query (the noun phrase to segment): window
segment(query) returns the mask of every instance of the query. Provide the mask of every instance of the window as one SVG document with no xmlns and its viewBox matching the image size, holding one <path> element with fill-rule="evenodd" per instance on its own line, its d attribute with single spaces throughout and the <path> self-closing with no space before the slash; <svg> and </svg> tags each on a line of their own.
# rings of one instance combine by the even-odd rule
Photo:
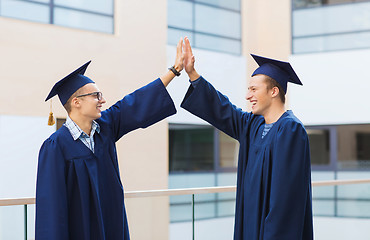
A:
<svg viewBox="0 0 370 240">
<path fill-rule="evenodd" d="M 236 184 L 236 168 L 239 146 L 238 141 L 223 133 L 211 126 L 207 125 L 169 124 L 169 188 L 186 188 L 201 187 L 230 186 Z M 230 217 L 234 215 L 235 207 L 235 193 L 219 193 L 215 194 L 205 194 L 195 199 L 195 205 L 199 207 L 203 210 L 197 214 L 196 219 L 208 219 L 222 217 Z M 170 223 L 178 222 L 191 221 L 191 210 L 191 201 L 189 202 L 188 196 L 170 196 Z"/>
<path fill-rule="evenodd" d="M 208 171 L 219 172 L 236 169 L 239 146 L 238 142 L 234 139 L 210 126 L 189 125 L 175 124 L 170 124 L 169 137 L 169 172 L 193 172 Z"/>
<path fill-rule="evenodd" d="M 230 168 L 236 168 L 237 164 L 238 155 L 239 149 L 239 145 L 238 141 L 230 137 L 224 133 L 220 131 L 218 131 L 219 147 L 219 162 L 218 167 L 223 169 Z"/>
<path fill-rule="evenodd" d="M 293 8 L 296 9 L 302 8 L 315 7 L 329 5 L 342 4 L 360 2 L 364 2 L 369 0 L 293 0 Z"/>
<path fill-rule="evenodd" d="M 352 49 L 357 49 L 370 48 L 370 23 L 368 17 L 370 10 L 370 2 L 366 1 L 338 0 L 334 1 L 308 0 L 293 0 L 292 27 L 292 49 L 293 53 L 306 53 L 345 50 Z M 346 3 L 344 4 L 337 4 L 339 3 Z M 326 5 L 325 8 L 321 6 Z"/>
<path fill-rule="evenodd" d="M 309 139 L 310 148 L 311 162 L 312 165 L 329 165 L 330 163 L 330 156 L 329 135 L 329 130 L 323 129 L 307 129 L 307 132 Z"/>
<path fill-rule="evenodd" d="M 180 37 L 188 36 L 193 47 L 204 49 L 229 53 L 238 55 L 241 54 L 241 23 L 240 0 L 220 0 L 216 1 L 206 0 L 168 0 L 168 44 L 176 45 Z"/>
<path fill-rule="evenodd" d="M 108 0 L 104 1 L 96 0 L 0 0 L 0 16 L 15 18 L 30 21 L 53 24 L 63 26 L 106 33 L 114 33 L 114 0 Z"/>
<path fill-rule="evenodd" d="M 360 132 L 356 133 L 357 152 L 357 159 L 362 161 L 366 161 L 370 162 L 370 132 L 365 133 L 363 132 Z"/>
<path fill-rule="evenodd" d="M 307 126 L 306 128 L 309 139 L 312 168 L 314 170 L 331 170 L 335 171 L 346 170 L 370 170 L 370 124 L 349 124 L 347 125 L 319 126 Z"/>
<path fill-rule="evenodd" d="M 57 130 L 62 127 L 65 122 L 66 122 L 66 118 L 57 118 L 56 121 L 56 130 Z"/>
<path fill-rule="evenodd" d="M 214 160 L 214 153 L 213 149 L 214 143 L 213 130 L 211 127 L 193 126 L 183 126 L 179 127 L 170 129 L 169 136 L 169 156 L 170 160 L 169 165 L 170 171 L 205 171 L 214 169 L 213 158 Z"/>
<path fill-rule="evenodd" d="M 360 124 L 356 125 L 343 125 L 337 127 L 338 135 L 338 169 L 357 170 L 366 170 L 370 169 L 370 124 L 365 124 L 361 125 Z"/>
</svg>

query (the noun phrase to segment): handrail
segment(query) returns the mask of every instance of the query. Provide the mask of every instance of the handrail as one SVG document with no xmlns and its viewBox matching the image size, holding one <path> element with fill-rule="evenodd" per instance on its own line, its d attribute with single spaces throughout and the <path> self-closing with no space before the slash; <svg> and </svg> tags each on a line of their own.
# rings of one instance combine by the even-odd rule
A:
<svg viewBox="0 0 370 240">
<path fill-rule="evenodd" d="M 125 192 L 125 198 L 151 197 L 178 195 L 204 194 L 211 193 L 232 192 L 236 192 L 236 186 L 225 186 L 221 187 L 211 187 L 197 188 L 175 189 L 149 190 L 141 191 L 129 191 Z M 318 181 L 311 182 L 313 187 L 326 186 L 346 185 L 353 184 L 361 184 L 370 183 L 370 179 L 357 179 L 353 180 L 340 180 Z M 16 198 L 14 199 L 0 199 L 0 206 L 25 205 L 31 204 L 35 204 L 35 198 Z"/>
<path fill-rule="evenodd" d="M 0 206 L 7 206 L 18 205 L 22 205 L 35 204 L 35 198 L 17 198 L 13 199 L 0 199 Z"/>
</svg>

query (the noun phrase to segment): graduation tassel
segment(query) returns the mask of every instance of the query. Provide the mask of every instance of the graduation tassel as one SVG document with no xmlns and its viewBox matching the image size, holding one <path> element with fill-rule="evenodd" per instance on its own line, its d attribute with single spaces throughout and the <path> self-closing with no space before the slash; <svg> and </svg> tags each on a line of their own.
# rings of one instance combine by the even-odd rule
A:
<svg viewBox="0 0 370 240">
<path fill-rule="evenodd" d="M 52 100 L 50 100 L 50 110 L 48 122 L 48 125 L 51 126 L 55 124 L 55 121 L 52 110 Z"/>
</svg>

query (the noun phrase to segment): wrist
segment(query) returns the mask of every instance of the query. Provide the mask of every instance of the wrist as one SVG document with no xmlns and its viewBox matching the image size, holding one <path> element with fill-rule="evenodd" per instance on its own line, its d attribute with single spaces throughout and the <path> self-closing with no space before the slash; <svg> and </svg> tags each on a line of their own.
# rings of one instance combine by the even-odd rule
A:
<svg viewBox="0 0 370 240">
<path fill-rule="evenodd" d="M 177 65 L 173 65 L 173 67 L 174 67 L 176 71 L 180 73 L 182 71 L 182 67 L 181 67 Z"/>
<path fill-rule="evenodd" d="M 188 72 L 187 73 L 190 80 L 190 81 L 194 81 L 198 79 L 200 76 L 196 71 L 194 68 L 192 71 Z"/>
<path fill-rule="evenodd" d="M 174 67 L 176 66 L 172 66 L 167 69 L 169 70 L 176 76 L 180 76 L 180 71 L 182 70 L 178 70 Z"/>
</svg>

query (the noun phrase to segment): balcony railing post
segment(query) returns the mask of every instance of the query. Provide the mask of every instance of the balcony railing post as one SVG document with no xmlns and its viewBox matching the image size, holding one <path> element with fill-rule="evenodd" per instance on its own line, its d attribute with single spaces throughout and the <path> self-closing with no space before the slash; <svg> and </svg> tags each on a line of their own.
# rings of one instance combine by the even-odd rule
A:
<svg viewBox="0 0 370 240">
<path fill-rule="evenodd" d="M 195 240 L 195 207 L 194 194 L 192 194 L 192 239 Z"/>
<path fill-rule="evenodd" d="M 27 240 L 27 234 L 28 230 L 27 227 L 28 229 L 27 222 L 28 217 L 27 214 L 28 216 L 27 211 L 27 204 L 25 204 L 24 207 L 24 240 Z"/>
</svg>

